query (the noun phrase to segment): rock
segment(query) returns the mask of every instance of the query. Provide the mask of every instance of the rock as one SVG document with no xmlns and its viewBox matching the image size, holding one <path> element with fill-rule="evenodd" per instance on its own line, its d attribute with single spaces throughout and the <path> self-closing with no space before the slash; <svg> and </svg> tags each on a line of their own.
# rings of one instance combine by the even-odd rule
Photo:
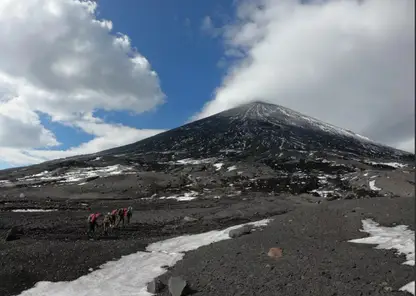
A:
<svg viewBox="0 0 416 296">
<path fill-rule="evenodd" d="M 150 294 L 151 293 L 155 294 L 160 292 L 164 289 L 165 285 L 158 279 L 153 279 L 152 281 L 147 284 L 147 290 Z"/>
<path fill-rule="evenodd" d="M 274 259 L 278 259 L 282 257 L 283 253 L 283 250 L 280 248 L 276 248 L 277 247 L 273 248 L 270 248 L 268 253 L 266 254 L 270 257 Z"/>
<path fill-rule="evenodd" d="M 183 219 L 183 221 L 187 222 L 191 222 L 199 220 L 188 216 L 185 216 Z"/>
<path fill-rule="evenodd" d="M 22 193 L 18 196 L 21 198 L 25 198 L 26 197 L 24 193 Z"/>
<path fill-rule="evenodd" d="M 347 199 L 355 199 L 357 196 L 352 192 L 350 192 L 346 194 L 344 198 Z"/>
<path fill-rule="evenodd" d="M 18 239 L 18 235 L 21 234 L 22 234 L 22 230 L 17 227 L 18 226 L 14 226 L 6 233 L 5 240 L 6 241 L 10 241 Z"/>
<path fill-rule="evenodd" d="M 168 281 L 168 285 L 169 291 L 170 292 L 172 296 L 182 296 L 186 286 L 187 286 L 187 282 L 180 277 L 170 277 Z"/>
<path fill-rule="evenodd" d="M 253 227 L 249 225 L 245 225 L 239 228 L 235 229 L 234 229 L 229 232 L 229 237 L 234 238 L 236 238 L 246 234 L 249 234 L 251 232 L 252 228 Z"/>
</svg>

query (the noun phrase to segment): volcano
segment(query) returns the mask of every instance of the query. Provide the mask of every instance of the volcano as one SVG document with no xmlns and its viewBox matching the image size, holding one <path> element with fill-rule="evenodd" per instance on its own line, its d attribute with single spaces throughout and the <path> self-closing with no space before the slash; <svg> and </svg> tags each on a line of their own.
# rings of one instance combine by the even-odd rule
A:
<svg viewBox="0 0 416 296">
<path fill-rule="evenodd" d="M 353 186 L 344 180 L 341 182 L 343 175 L 364 171 L 370 167 L 387 170 L 402 169 L 413 165 L 414 154 L 409 153 L 379 144 L 353 132 L 331 125 L 281 106 L 260 102 L 254 102 L 237 107 L 165 132 L 132 144 L 88 155 L 84 155 L 50 161 L 24 168 L 4 170 L 0 174 L 1 186 L 11 188 L 26 186 L 34 188 L 53 186 L 70 187 L 76 184 L 82 186 L 82 195 L 90 191 L 119 196 L 146 197 L 161 194 L 167 191 L 180 192 L 192 188 L 200 194 L 216 189 L 216 194 L 223 194 L 226 186 L 226 192 L 242 192 L 249 190 L 259 190 L 263 192 L 287 192 L 293 194 L 310 193 L 314 190 L 332 191 L 337 188 L 346 192 L 351 191 Z M 331 185 L 326 176 L 336 176 L 336 184 Z M 362 191 L 364 195 L 377 194 L 374 190 Z M 79 190 L 70 189 L 71 194 L 80 194 Z M 227 186 L 231 181 L 233 186 L 231 191 Z"/>
<path fill-rule="evenodd" d="M 335 153 L 339 155 L 346 155 L 361 157 L 399 159 L 408 159 L 411 154 L 378 144 L 365 137 L 344 129 L 326 123 L 281 106 L 260 102 L 254 102 L 237 107 L 194 122 L 138 142 L 129 145 L 108 150 L 95 154 L 100 156 L 124 153 L 144 153 L 153 151 L 157 152 L 183 154 L 189 157 L 213 157 L 221 155 L 226 151 L 240 151 L 245 157 L 262 158 L 265 154 L 277 156 L 281 153 L 308 153 L 312 152 Z"/>
<path fill-rule="evenodd" d="M 390 248 L 380 233 L 395 234 L 395 247 L 410 244 L 408 225 L 414 228 L 414 155 L 376 143 L 364 137 L 277 105 L 253 102 L 185 125 L 132 144 L 92 154 L 54 160 L 31 166 L 0 171 L 0 236 L 7 238 L 0 245 L 3 254 L 0 259 L 0 291 L 6 296 L 15 295 L 32 286 L 24 295 L 47 294 L 73 295 L 76 290 L 95 294 L 116 290 L 128 295 L 140 294 L 146 287 L 143 279 L 157 271 L 164 274 L 165 261 L 157 261 L 162 257 L 173 263 L 181 251 L 176 242 L 184 243 L 185 251 L 200 246 L 206 237 L 225 240 L 220 243 L 213 243 L 188 253 L 159 280 L 169 287 L 168 275 L 180 275 L 198 295 L 276 295 L 276 290 L 283 295 L 383 295 L 392 287 L 379 285 L 384 281 L 398 289 L 413 279 L 413 268 L 406 269 L 393 252 L 374 252 L 373 247 L 357 248 L 345 240 L 368 241 L 359 230 L 362 219 L 371 218 L 383 225 L 398 225 L 391 228 L 372 226 L 385 248 Z M 130 225 L 112 228 L 110 235 L 99 231 L 92 240 L 86 234 L 87 218 L 90 213 L 105 213 L 131 206 L 135 209 Z M 230 238 L 217 231 L 244 223 L 269 220 L 274 221 L 265 229 L 248 233 L 247 227 L 236 229 L 241 237 Z M 269 258 L 268 248 L 283 250 L 284 261 Z M 148 246 L 160 244 L 174 248 L 151 250 Z M 403 231 L 404 244 L 396 243 L 396 233 Z M 160 295 L 171 295 L 166 288 Z"/>
</svg>

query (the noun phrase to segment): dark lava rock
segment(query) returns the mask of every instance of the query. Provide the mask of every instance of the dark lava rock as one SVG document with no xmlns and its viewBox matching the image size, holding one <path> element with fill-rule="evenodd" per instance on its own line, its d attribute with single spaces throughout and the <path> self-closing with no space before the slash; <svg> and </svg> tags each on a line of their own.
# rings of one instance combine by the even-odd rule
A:
<svg viewBox="0 0 416 296">
<path fill-rule="evenodd" d="M 153 279 L 152 281 L 147 284 L 147 292 L 155 294 L 161 292 L 165 287 L 165 285 L 158 279 Z"/>
<path fill-rule="evenodd" d="M 172 296 L 182 296 L 186 286 L 187 286 L 187 282 L 180 277 L 172 277 L 168 280 L 168 284 L 169 292 L 170 292 Z"/>
<path fill-rule="evenodd" d="M 22 234 L 22 229 L 16 226 L 13 226 L 7 233 L 5 237 L 5 241 L 10 241 L 18 239 L 20 234 Z"/>
<path fill-rule="evenodd" d="M 252 226 L 248 225 L 246 225 L 239 228 L 235 229 L 234 229 L 229 232 L 229 237 L 234 238 L 236 238 L 246 234 L 249 234 L 251 232 L 252 228 Z"/>
</svg>

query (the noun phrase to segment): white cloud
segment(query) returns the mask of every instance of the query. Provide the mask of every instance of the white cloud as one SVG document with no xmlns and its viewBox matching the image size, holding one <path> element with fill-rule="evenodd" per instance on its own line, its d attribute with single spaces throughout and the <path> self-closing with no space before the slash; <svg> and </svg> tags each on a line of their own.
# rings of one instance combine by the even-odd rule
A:
<svg viewBox="0 0 416 296">
<path fill-rule="evenodd" d="M 95 13 L 97 5 L 94 1 L 62 0 L 2 0 L 0 4 L 0 75 L 0 146 L 2 161 L 22 164 L 79 153 L 88 153 L 128 143 L 156 133 L 161 130 L 140 130 L 120 125 L 111 125 L 89 115 L 95 110 L 127 110 L 131 112 L 139 113 L 153 109 L 164 101 L 164 95 L 160 88 L 158 76 L 151 68 L 149 62 L 132 47 L 130 39 L 121 33 L 112 34 L 112 21 L 96 19 Z M 65 151 L 37 151 L 32 148 L 54 147 L 60 144 L 53 133 L 45 128 L 40 121 L 39 112 L 49 115 L 52 120 L 79 128 L 97 137 L 91 141 Z"/>
<path fill-rule="evenodd" d="M 354 0 L 310 1 L 306 4 L 300 4 L 305 1 L 286 0 L 278 1 L 271 0 L 253 1 L 237 1 L 236 19 L 233 23 L 225 25 L 222 35 L 225 46 L 225 55 L 237 59 L 213 97 L 194 118 L 199 119 L 249 101 L 262 100 L 282 105 L 325 121 L 363 134 L 375 140 L 401 148 L 409 147 L 400 143 L 414 142 L 414 40 L 414 0 Z"/>
<path fill-rule="evenodd" d="M 209 16 L 205 16 L 202 20 L 201 25 L 201 31 L 211 36 L 212 37 L 217 37 L 221 34 L 222 30 L 222 28 L 216 28 L 211 17 Z"/>
<path fill-rule="evenodd" d="M 121 125 L 115 125 L 103 123 L 80 122 L 76 124 L 83 127 L 88 132 L 96 136 L 95 138 L 78 146 L 65 150 L 41 150 L 17 148 L 0 147 L 0 154 L 9 164 L 16 165 L 25 165 L 33 163 L 37 163 L 53 159 L 62 158 L 77 155 L 93 153 L 112 148 L 116 146 L 125 145 L 153 136 L 164 131 L 159 129 L 137 129 Z"/>
</svg>

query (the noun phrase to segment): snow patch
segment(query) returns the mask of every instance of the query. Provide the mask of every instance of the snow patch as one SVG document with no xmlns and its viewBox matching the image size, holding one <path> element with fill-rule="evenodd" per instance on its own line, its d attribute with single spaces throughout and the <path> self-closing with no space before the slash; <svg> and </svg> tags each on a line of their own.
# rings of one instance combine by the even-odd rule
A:
<svg viewBox="0 0 416 296">
<path fill-rule="evenodd" d="M 212 165 L 216 168 L 216 171 L 220 170 L 224 164 L 222 163 L 217 163 L 215 164 Z"/>
<path fill-rule="evenodd" d="M 227 171 L 229 172 L 237 169 L 237 168 L 234 164 L 233 166 L 227 167 Z"/>
<path fill-rule="evenodd" d="M 177 195 L 165 197 L 165 196 L 160 197 L 160 199 L 174 199 L 178 201 L 189 201 L 197 198 L 198 194 L 198 192 L 192 191 L 191 192 L 185 193 L 183 194 L 185 195 L 179 196 Z"/>
<path fill-rule="evenodd" d="M 16 209 L 12 210 L 12 212 L 54 212 L 59 210 L 57 209 Z"/>
<path fill-rule="evenodd" d="M 183 164 L 181 165 L 190 164 L 194 165 L 201 164 L 206 164 L 211 163 L 215 160 L 213 158 L 201 159 L 197 159 L 197 160 L 189 158 L 185 158 L 187 159 L 177 160 L 176 163 L 179 164 Z"/>
<path fill-rule="evenodd" d="M 266 219 L 263 220 L 230 227 L 226 229 L 212 231 L 195 235 L 186 235 L 151 244 L 146 248 L 147 252 L 139 252 L 125 256 L 116 261 L 111 261 L 104 264 L 98 269 L 90 273 L 72 281 L 60 282 L 51 282 L 43 281 L 39 282 L 32 288 L 21 293 L 20 296 L 47 296 L 51 295 L 58 296 L 111 296 L 115 295 L 132 296 L 148 296 L 153 295 L 146 290 L 147 283 L 166 272 L 167 270 L 161 266 L 172 266 L 177 262 L 183 258 L 185 252 L 196 249 L 202 246 L 229 239 L 229 231 L 248 224 L 257 227 L 265 226 L 272 220 Z"/>
<path fill-rule="evenodd" d="M 129 174 L 134 173 L 134 168 L 121 165 L 111 165 L 113 166 L 100 167 L 96 167 L 78 168 L 70 170 L 61 175 L 53 175 L 53 172 L 45 171 L 41 173 L 17 179 L 22 182 L 50 181 L 56 181 L 59 183 L 72 183 L 76 182 L 90 178 L 97 177 L 105 177 L 124 174 Z"/>
<path fill-rule="evenodd" d="M 360 232 L 366 232 L 370 234 L 370 236 L 365 238 L 349 240 L 351 243 L 374 244 L 376 249 L 384 249 L 388 250 L 393 249 L 397 250 L 396 255 L 406 255 L 406 260 L 403 264 L 414 266 L 415 264 L 415 233 L 405 225 L 401 225 L 393 227 L 383 227 L 369 218 L 365 220 L 362 220 L 363 228 Z M 415 295 L 415 282 L 413 281 L 400 288 L 400 291 L 407 291 Z"/>
<path fill-rule="evenodd" d="M 370 182 L 369 180 L 369 186 L 371 190 L 375 191 L 379 191 L 382 189 L 378 187 L 375 185 L 375 180 L 371 180 Z"/>
<path fill-rule="evenodd" d="M 317 190 L 315 189 L 309 192 L 314 193 L 316 193 L 321 197 L 325 198 L 329 196 L 329 194 L 331 194 L 335 192 L 332 190 Z"/>
<path fill-rule="evenodd" d="M 0 187 L 5 186 L 12 184 L 9 180 L 0 180 Z"/>
<path fill-rule="evenodd" d="M 158 252 L 166 252 L 166 249 L 173 253 L 184 252 L 197 249 L 199 247 L 220 241 L 229 239 L 229 232 L 234 229 L 236 229 L 244 225 L 251 225 L 255 227 L 259 227 L 268 225 L 272 219 L 265 219 L 259 221 L 233 226 L 221 231 L 216 230 L 204 233 L 193 235 L 186 235 L 151 244 L 147 247 L 147 251 Z"/>
<path fill-rule="evenodd" d="M 389 166 L 395 168 L 403 168 L 408 166 L 405 164 L 394 162 L 369 162 L 370 164 L 375 165 L 384 165 Z"/>
</svg>

